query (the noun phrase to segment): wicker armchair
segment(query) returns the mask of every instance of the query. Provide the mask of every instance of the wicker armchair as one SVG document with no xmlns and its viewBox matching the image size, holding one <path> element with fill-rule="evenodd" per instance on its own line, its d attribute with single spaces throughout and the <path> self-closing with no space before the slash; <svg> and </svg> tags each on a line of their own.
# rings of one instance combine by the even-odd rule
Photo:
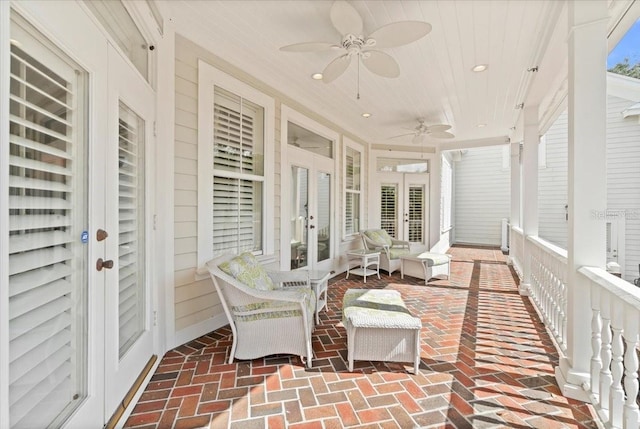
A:
<svg viewBox="0 0 640 429">
<path fill-rule="evenodd" d="M 251 359 L 276 354 L 295 354 L 306 360 L 307 367 L 312 368 L 312 346 L 311 341 L 314 322 L 315 297 L 311 288 L 308 271 L 282 272 L 267 272 L 249 252 L 236 256 L 228 254 L 209 261 L 207 267 L 219 296 L 233 334 L 233 341 L 229 358 L 229 364 L 235 359 Z"/>
<path fill-rule="evenodd" d="M 365 249 L 372 250 L 378 250 L 381 252 L 380 259 L 380 268 L 386 271 L 390 274 L 399 269 L 401 263 L 400 256 L 410 254 L 410 242 L 393 239 L 384 229 L 369 229 L 361 231 L 361 235 Z"/>
</svg>

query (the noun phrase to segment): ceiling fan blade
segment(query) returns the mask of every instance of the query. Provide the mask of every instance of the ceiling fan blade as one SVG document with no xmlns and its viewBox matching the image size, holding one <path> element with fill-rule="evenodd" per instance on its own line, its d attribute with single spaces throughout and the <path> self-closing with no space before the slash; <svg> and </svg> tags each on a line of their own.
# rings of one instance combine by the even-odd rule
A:
<svg viewBox="0 0 640 429">
<path fill-rule="evenodd" d="M 429 136 L 436 138 L 443 139 L 450 139 L 455 137 L 453 134 L 445 131 L 440 131 L 442 132 L 437 132 L 429 133 Z"/>
<path fill-rule="evenodd" d="M 425 36 L 431 31 L 432 27 L 429 23 L 418 21 L 401 21 L 385 25 L 374 31 L 369 37 L 376 40 L 376 48 L 391 48 L 407 44 L 415 41 Z"/>
<path fill-rule="evenodd" d="M 380 51 L 366 51 L 364 56 L 362 58 L 363 64 L 372 72 L 380 76 L 391 78 L 395 78 L 400 75 L 399 64 L 389 55 Z"/>
<path fill-rule="evenodd" d="M 323 42 L 306 42 L 304 43 L 300 43 L 284 46 L 279 49 L 280 51 L 293 52 L 310 52 L 330 50 L 341 47 L 333 43 Z"/>
<path fill-rule="evenodd" d="M 410 132 L 412 133 L 408 133 L 394 136 L 387 138 L 390 139 L 394 139 L 408 136 L 415 135 L 415 132 Z"/>
<path fill-rule="evenodd" d="M 341 0 L 336 0 L 332 6 L 330 12 L 330 17 L 334 27 L 335 27 L 342 36 L 349 34 L 352 34 L 357 36 L 362 35 L 363 27 L 363 22 L 359 13 L 348 2 Z"/>
<path fill-rule="evenodd" d="M 451 127 L 451 125 L 441 124 L 435 124 L 433 125 L 427 126 L 428 130 L 431 132 L 440 132 L 449 130 Z"/>
<path fill-rule="evenodd" d="M 322 79 L 324 83 L 330 83 L 342 74 L 343 74 L 348 67 L 351 61 L 351 57 L 347 54 L 340 56 L 327 65 L 323 72 L 323 79 Z"/>
<path fill-rule="evenodd" d="M 412 140 L 413 145 L 414 144 L 421 144 L 425 142 L 425 135 L 423 134 L 416 134 Z"/>
</svg>

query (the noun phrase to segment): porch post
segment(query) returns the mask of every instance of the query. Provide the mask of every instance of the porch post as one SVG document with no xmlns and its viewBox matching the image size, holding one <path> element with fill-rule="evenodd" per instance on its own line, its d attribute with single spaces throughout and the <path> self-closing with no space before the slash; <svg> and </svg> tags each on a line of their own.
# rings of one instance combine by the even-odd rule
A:
<svg viewBox="0 0 640 429">
<path fill-rule="evenodd" d="M 522 187 L 523 191 L 522 210 L 522 226 L 524 239 L 523 266 L 523 278 L 519 288 L 520 295 L 529 295 L 529 290 L 531 283 L 531 263 L 530 246 L 527 245 L 527 236 L 538 236 L 538 159 L 539 129 L 538 106 L 525 106 L 523 114 L 524 118 L 524 128 L 523 133 L 524 137 L 523 156 L 523 178 Z"/>
<path fill-rule="evenodd" d="M 441 150 L 437 147 L 435 154 L 430 163 L 429 174 L 429 188 L 430 193 L 429 198 L 429 205 L 428 236 L 426 244 L 429 250 L 433 250 L 438 251 L 443 250 L 438 247 L 441 236 L 440 232 L 441 194 L 441 174 L 442 154 Z"/>
<path fill-rule="evenodd" d="M 588 400 L 582 386 L 589 378 L 591 352 L 589 327 L 591 318 L 588 285 L 576 270 L 583 266 L 606 267 L 605 241 L 606 177 L 606 77 L 607 43 L 607 0 L 595 0 L 583 2 L 568 2 L 569 33 L 568 108 L 568 263 L 567 294 L 567 351 L 560 361 L 560 365 L 556 370 L 556 377 L 563 394 L 576 399 Z"/>
<path fill-rule="evenodd" d="M 510 143 L 510 177 L 511 181 L 510 196 L 510 222 L 512 227 L 520 227 L 520 206 L 521 202 L 520 189 L 520 145 L 519 141 L 514 143 Z"/>
</svg>

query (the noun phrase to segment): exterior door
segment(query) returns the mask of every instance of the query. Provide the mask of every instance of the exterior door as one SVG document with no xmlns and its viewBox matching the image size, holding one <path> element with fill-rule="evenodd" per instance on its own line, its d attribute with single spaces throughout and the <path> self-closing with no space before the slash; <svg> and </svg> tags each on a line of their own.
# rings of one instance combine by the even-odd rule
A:
<svg viewBox="0 0 640 429">
<path fill-rule="evenodd" d="M 290 269 L 303 268 L 329 270 L 331 266 L 332 253 L 333 219 L 332 195 L 333 185 L 333 163 L 330 159 L 295 148 L 289 148 L 290 159 L 295 160 L 290 162 L 290 224 Z"/>
<path fill-rule="evenodd" d="M 377 217 L 378 225 L 389 233 L 394 238 L 420 244 L 428 243 L 428 225 L 429 177 L 425 174 L 395 173 L 378 173 Z"/>
<path fill-rule="evenodd" d="M 32 2 L 16 4 L 17 11 L 11 14 L 9 156 L 0 158 L 9 171 L 8 186 L 0 190 L 8 196 L 9 205 L 1 216 L 9 218 L 8 229 L 0 232 L 8 235 L 9 273 L 0 273 L 0 282 L 9 291 L 7 315 L 9 334 L 1 340 L 9 343 L 8 410 L 0 409 L 1 427 L 102 427 L 124 397 L 154 349 L 152 338 L 147 248 L 152 244 L 147 225 L 150 201 L 144 187 L 149 161 L 144 151 L 152 135 L 154 97 L 148 86 L 112 48 L 79 2 Z M 21 12 L 46 25 L 48 38 L 23 17 Z"/>
<path fill-rule="evenodd" d="M 146 185 L 151 169 L 149 141 L 153 139 L 154 93 L 147 83 L 122 57 L 113 47 L 109 46 L 108 153 L 105 158 L 107 167 L 105 185 L 106 207 L 105 230 L 109 235 L 104 239 L 105 258 L 113 262 L 112 268 L 104 269 L 106 281 L 105 288 L 105 358 L 106 410 L 115 410 L 154 352 L 153 346 L 151 297 L 149 288 L 152 272 L 147 269 L 148 254 L 145 249 L 152 249 L 152 235 L 146 223 L 150 204 L 150 196 Z"/>
</svg>

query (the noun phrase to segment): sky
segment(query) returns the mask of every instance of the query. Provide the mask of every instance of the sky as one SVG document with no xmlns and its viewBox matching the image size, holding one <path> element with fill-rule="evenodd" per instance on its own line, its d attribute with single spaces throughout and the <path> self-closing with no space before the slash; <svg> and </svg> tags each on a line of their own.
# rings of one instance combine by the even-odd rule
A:
<svg viewBox="0 0 640 429">
<path fill-rule="evenodd" d="M 632 66 L 640 61 L 640 18 L 629 30 L 618 44 L 608 56 L 607 65 L 607 69 L 612 68 L 615 64 L 623 62 L 625 58 L 629 58 L 629 62 Z"/>
</svg>

